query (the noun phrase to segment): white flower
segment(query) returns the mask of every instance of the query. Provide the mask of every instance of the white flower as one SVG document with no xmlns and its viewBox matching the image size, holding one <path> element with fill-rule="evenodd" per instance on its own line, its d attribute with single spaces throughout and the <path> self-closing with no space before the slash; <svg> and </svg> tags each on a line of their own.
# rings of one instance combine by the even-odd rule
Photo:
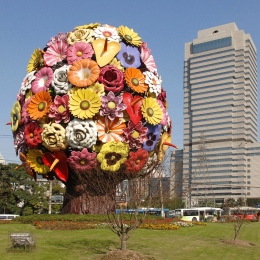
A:
<svg viewBox="0 0 260 260">
<path fill-rule="evenodd" d="M 54 75 L 52 82 L 52 85 L 57 95 L 58 94 L 65 94 L 71 89 L 72 85 L 68 80 L 67 76 L 67 72 L 68 72 L 70 67 L 69 65 L 65 65 L 61 67 L 60 68 L 55 70 Z"/>
<path fill-rule="evenodd" d="M 26 90 L 32 89 L 31 88 L 31 84 L 34 79 L 35 79 L 35 74 L 34 76 L 35 71 L 35 70 L 27 74 L 23 80 L 22 85 L 21 83 L 20 94 L 21 92 L 24 96 L 26 92 Z"/>
<path fill-rule="evenodd" d="M 109 41 L 114 41 L 119 42 L 120 40 L 120 36 L 119 36 L 117 31 L 115 27 L 112 27 L 108 25 L 104 25 L 100 27 L 97 27 L 94 31 L 94 36 L 97 38 L 107 39 Z"/>
<path fill-rule="evenodd" d="M 67 141 L 72 148 L 83 149 L 84 147 L 89 148 L 90 148 L 96 143 L 97 139 L 97 129 L 96 125 L 93 120 L 84 120 L 76 119 L 76 118 L 69 122 L 69 123 L 66 128 L 66 135 Z"/>
<path fill-rule="evenodd" d="M 144 74 L 146 78 L 145 79 L 145 83 L 149 85 L 149 92 L 154 93 L 155 93 L 156 97 L 157 96 L 161 93 L 161 85 L 162 81 L 160 77 L 156 76 L 156 75 L 149 71 L 146 71 L 142 73 Z"/>
<path fill-rule="evenodd" d="M 76 42 L 85 42 L 90 43 L 94 40 L 93 35 L 94 37 L 94 31 L 91 29 L 77 29 L 69 33 L 68 34 L 67 41 L 69 45 L 73 45 Z"/>
</svg>

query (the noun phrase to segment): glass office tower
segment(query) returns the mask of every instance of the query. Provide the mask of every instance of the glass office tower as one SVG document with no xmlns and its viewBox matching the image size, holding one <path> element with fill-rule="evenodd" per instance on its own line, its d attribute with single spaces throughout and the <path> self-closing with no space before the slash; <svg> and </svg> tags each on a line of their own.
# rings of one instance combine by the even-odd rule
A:
<svg viewBox="0 0 260 260">
<path fill-rule="evenodd" d="M 257 73 L 256 48 L 249 34 L 239 29 L 235 23 L 231 23 L 199 31 L 197 39 L 185 44 L 184 79 L 184 132 L 183 155 L 183 178 L 182 193 L 189 207 L 195 205 L 199 202 L 211 200 L 219 204 L 228 198 L 245 198 L 260 197 L 260 182 L 260 170 L 257 171 L 253 169 L 260 169 L 260 147 L 257 141 Z"/>
</svg>

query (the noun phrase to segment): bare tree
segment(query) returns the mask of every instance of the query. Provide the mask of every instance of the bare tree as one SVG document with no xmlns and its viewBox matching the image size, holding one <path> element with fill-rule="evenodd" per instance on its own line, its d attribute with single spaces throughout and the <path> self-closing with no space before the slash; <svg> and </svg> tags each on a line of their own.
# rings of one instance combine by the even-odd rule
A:
<svg viewBox="0 0 260 260">
<path fill-rule="evenodd" d="M 159 203 L 161 207 L 161 216 L 164 217 L 164 207 L 165 189 L 163 189 L 163 185 L 162 180 L 163 172 L 168 165 L 166 157 L 153 171 L 151 166 L 148 170 L 149 174 L 132 179 L 128 181 L 127 194 L 128 192 L 128 201 L 125 202 L 121 201 L 115 204 L 117 211 L 108 211 L 107 215 L 108 217 L 108 225 L 111 230 L 120 238 L 121 244 L 121 250 L 125 250 L 127 247 L 127 242 L 135 230 L 142 224 L 146 217 L 148 213 L 149 208 L 153 207 Z M 169 197 L 169 190 L 168 192 L 167 192 Z"/>
<path fill-rule="evenodd" d="M 246 215 L 246 211 L 242 211 L 239 206 L 237 206 L 235 211 L 234 218 L 234 240 L 235 242 L 237 238 L 240 233 L 241 230 L 245 222 Z"/>
<path fill-rule="evenodd" d="M 139 177 L 130 181 L 129 182 L 129 187 L 130 199 L 129 197 L 131 208 L 128 207 L 128 203 L 117 203 L 116 208 L 117 206 L 117 212 L 111 212 L 107 214 L 108 218 L 108 225 L 112 232 L 113 232 L 120 238 L 121 244 L 120 250 L 125 250 L 127 247 L 127 242 L 130 237 L 135 230 L 142 224 L 146 216 L 147 212 L 147 208 L 142 208 L 142 204 L 144 200 L 150 204 L 151 199 L 142 185 L 143 179 L 142 177 Z M 141 207 L 143 210 L 140 211 Z"/>
</svg>

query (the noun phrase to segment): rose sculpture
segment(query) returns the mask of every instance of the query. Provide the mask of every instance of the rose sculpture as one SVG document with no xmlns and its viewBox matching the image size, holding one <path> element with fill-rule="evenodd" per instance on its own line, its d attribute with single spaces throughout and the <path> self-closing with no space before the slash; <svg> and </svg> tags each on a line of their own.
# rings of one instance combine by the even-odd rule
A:
<svg viewBox="0 0 260 260">
<path fill-rule="evenodd" d="M 171 121 L 167 112 L 166 94 L 153 57 L 147 45 L 135 31 L 125 26 L 116 27 L 96 23 L 76 27 L 68 33 L 60 33 L 56 36 L 51 38 L 43 49 L 35 49 L 29 61 L 27 68 L 27 74 L 23 80 L 16 100 L 11 111 L 11 124 L 16 152 L 29 174 L 34 177 L 39 173 L 49 179 L 57 178 L 65 184 L 67 189 L 63 210 L 64 213 L 104 213 L 104 201 L 113 208 L 115 189 L 116 185 L 126 179 L 130 179 L 148 174 L 162 161 L 171 138 Z M 107 184 L 100 190 L 93 188 L 100 181 Z M 96 199 L 94 208 L 90 201 Z"/>
</svg>

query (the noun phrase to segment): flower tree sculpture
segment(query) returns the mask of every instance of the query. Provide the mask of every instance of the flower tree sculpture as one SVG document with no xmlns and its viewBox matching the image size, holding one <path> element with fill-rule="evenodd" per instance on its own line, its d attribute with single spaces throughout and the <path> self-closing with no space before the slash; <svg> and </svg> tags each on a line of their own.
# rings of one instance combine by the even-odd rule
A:
<svg viewBox="0 0 260 260">
<path fill-rule="evenodd" d="M 157 68 L 150 50 L 137 33 L 126 26 L 117 27 L 95 23 L 77 27 L 69 33 L 60 33 L 49 40 L 44 48 L 34 50 L 27 68 L 27 74 L 22 83 L 11 113 L 11 128 L 13 133 L 15 149 L 28 173 L 36 179 L 36 173 L 43 175 L 48 179 L 58 178 L 66 185 L 66 193 L 62 213 L 92 214 L 99 213 L 106 213 L 115 209 L 115 187 L 125 179 L 131 179 L 149 174 L 162 160 L 171 138 L 171 121 L 167 112 L 166 93 L 162 87 L 162 81 L 157 72 Z"/>
</svg>

